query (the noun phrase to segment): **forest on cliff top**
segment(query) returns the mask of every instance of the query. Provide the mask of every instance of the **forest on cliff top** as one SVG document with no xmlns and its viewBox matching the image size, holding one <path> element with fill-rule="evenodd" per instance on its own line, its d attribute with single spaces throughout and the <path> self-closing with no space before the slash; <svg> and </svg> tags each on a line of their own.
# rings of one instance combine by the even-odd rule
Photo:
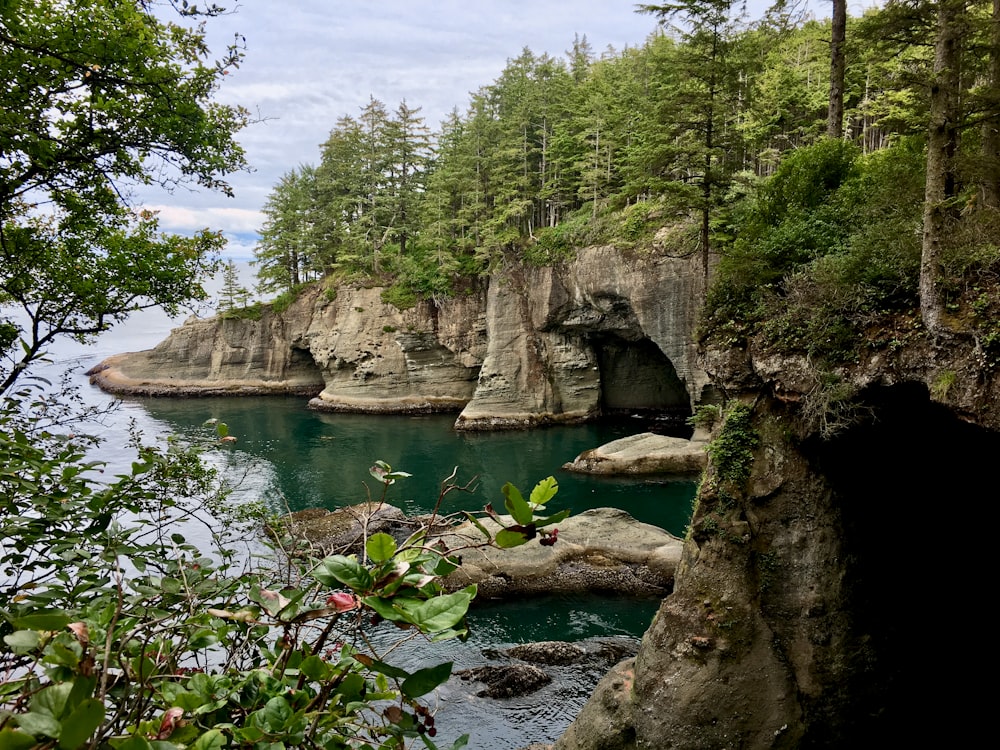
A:
<svg viewBox="0 0 1000 750">
<path fill-rule="evenodd" d="M 315 164 L 289 170 L 271 192 L 256 254 L 261 287 L 289 298 L 299 284 L 318 279 L 364 278 L 387 286 L 386 301 L 405 308 L 421 297 L 448 297 L 472 278 L 514 261 L 547 264 L 571 258 L 576 248 L 600 242 L 649 253 L 655 233 L 671 255 L 700 255 L 716 270 L 703 333 L 733 344 L 762 333 L 767 343 L 835 360 L 855 356 L 859 339 L 876 327 L 875 346 L 899 346 L 920 322 L 912 316 L 922 299 L 952 328 L 973 328 L 995 360 L 1000 354 L 997 296 L 1000 174 L 1000 5 L 996 2 L 893 2 L 846 20 L 842 42 L 828 20 L 816 20 L 779 4 L 752 20 L 730 1 L 643 6 L 661 20 L 660 28 L 639 47 L 597 53 L 579 36 L 562 58 L 523 49 L 493 82 L 473 93 L 464 113 L 456 108 L 436 132 L 424 122 L 419 107 L 403 101 L 393 110 L 378 99 L 335 122 Z M 921 282 L 921 257 L 933 256 Z"/>
</svg>

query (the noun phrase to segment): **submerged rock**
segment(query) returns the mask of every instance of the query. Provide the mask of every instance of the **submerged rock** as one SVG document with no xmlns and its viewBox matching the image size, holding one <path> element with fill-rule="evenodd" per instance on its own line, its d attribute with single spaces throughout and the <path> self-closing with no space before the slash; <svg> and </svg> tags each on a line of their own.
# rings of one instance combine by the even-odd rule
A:
<svg viewBox="0 0 1000 750">
<path fill-rule="evenodd" d="M 511 664 L 500 666 L 486 666 L 459 671 L 454 674 L 466 681 L 482 682 L 486 687 L 477 693 L 477 697 L 510 698 L 525 695 L 536 691 L 553 681 L 550 675 L 539 668 L 528 664 Z"/>
</svg>

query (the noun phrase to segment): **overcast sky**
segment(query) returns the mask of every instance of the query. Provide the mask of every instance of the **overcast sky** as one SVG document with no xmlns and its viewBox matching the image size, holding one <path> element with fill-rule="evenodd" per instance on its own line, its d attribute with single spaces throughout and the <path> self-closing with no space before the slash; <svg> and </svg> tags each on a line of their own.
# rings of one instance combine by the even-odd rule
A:
<svg viewBox="0 0 1000 750">
<path fill-rule="evenodd" d="M 171 195 L 147 196 L 147 205 L 160 211 L 162 230 L 183 233 L 206 227 L 224 231 L 229 240 L 228 257 L 250 258 L 262 216 L 260 211 L 278 178 L 301 163 L 318 164 L 321 145 L 340 116 L 356 116 L 372 95 L 392 110 L 403 100 L 418 108 L 433 132 L 454 106 L 465 113 L 470 93 L 495 81 L 507 62 L 527 47 L 537 54 L 563 55 L 572 45 L 575 34 L 586 36 L 595 52 L 641 45 L 657 26 L 654 17 L 634 13 L 635 0 L 244 0 L 233 14 L 208 21 L 210 48 L 220 53 L 237 32 L 247 39 L 244 65 L 225 78 L 218 100 L 246 107 L 262 121 L 249 127 L 239 136 L 254 172 L 231 176 L 235 199 L 214 193 L 179 190 Z"/>
</svg>

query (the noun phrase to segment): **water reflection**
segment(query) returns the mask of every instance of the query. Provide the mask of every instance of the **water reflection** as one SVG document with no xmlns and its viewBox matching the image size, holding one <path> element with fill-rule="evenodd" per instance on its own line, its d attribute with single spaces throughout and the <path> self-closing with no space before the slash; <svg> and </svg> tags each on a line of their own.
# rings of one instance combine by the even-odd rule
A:
<svg viewBox="0 0 1000 750">
<path fill-rule="evenodd" d="M 560 467 L 582 451 L 639 430 L 627 423 L 578 425 L 523 431 L 487 433 L 459 433 L 453 430 L 453 415 L 415 417 L 329 414 L 308 410 L 301 399 L 272 397 L 228 399 L 146 399 L 136 402 L 170 431 L 184 435 L 202 432 L 205 419 L 213 418 L 225 421 L 238 441 L 231 449 L 235 463 L 244 464 L 253 459 L 268 464 L 267 478 L 258 478 L 252 489 L 295 510 L 310 507 L 337 507 L 366 500 L 368 490 L 379 492 L 367 469 L 378 458 L 414 475 L 391 488 L 390 500 L 409 513 L 429 512 L 437 498 L 442 480 L 458 467 L 457 480 L 462 484 L 478 476 L 477 489 L 474 494 L 452 493 L 446 499 L 444 511 L 479 508 L 500 498 L 500 487 L 509 480 L 526 491 L 544 476 L 555 475 L 561 490 L 549 506 L 557 510 L 568 506 L 575 512 L 608 505 L 624 509 L 638 519 L 664 527 L 676 535 L 684 534 L 696 485 L 690 477 L 614 478 L 581 476 L 562 471 Z"/>
</svg>

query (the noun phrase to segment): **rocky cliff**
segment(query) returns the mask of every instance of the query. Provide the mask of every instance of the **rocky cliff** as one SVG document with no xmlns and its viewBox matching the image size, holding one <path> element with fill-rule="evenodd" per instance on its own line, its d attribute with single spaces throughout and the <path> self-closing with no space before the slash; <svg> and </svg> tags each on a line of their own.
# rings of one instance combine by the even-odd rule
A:
<svg viewBox="0 0 1000 750">
<path fill-rule="evenodd" d="M 992 524 L 968 523 L 953 511 L 994 493 L 987 472 L 1000 448 L 1000 378 L 972 341 L 922 342 L 892 353 L 874 353 L 850 367 L 819 373 L 807 361 L 730 348 L 706 352 L 710 370 L 732 401 L 746 406 L 744 423 L 727 422 L 715 436 L 721 443 L 704 478 L 672 594 L 664 600 L 635 658 L 611 672 L 555 749 L 668 748 L 759 748 L 928 746 L 961 733 L 963 658 L 948 652 L 965 610 L 989 584 L 984 568 L 970 560 L 958 566 L 943 541 L 960 541 L 962 551 L 986 548 Z M 941 541 L 925 574 L 918 553 L 937 532 Z"/>
<path fill-rule="evenodd" d="M 443 301 L 423 303 L 404 311 L 382 302 L 380 288 L 348 287 L 309 290 L 279 315 L 265 306 L 259 316 L 231 315 L 187 322 L 151 351 L 113 356 L 91 371 L 93 382 L 110 391 L 137 394 L 303 393 L 314 397 L 310 405 L 320 409 L 365 412 L 461 411 L 456 424 L 461 429 L 490 429 L 578 421 L 613 411 L 687 412 L 704 397 L 709 378 L 698 365 L 692 341 L 700 282 L 697 264 L 685 259 L 628 256 L 608 246 L 583 249 L 575 260 L 554 268 L 512 267 L 493 275 L 482 287 Z"/>
</svg>

